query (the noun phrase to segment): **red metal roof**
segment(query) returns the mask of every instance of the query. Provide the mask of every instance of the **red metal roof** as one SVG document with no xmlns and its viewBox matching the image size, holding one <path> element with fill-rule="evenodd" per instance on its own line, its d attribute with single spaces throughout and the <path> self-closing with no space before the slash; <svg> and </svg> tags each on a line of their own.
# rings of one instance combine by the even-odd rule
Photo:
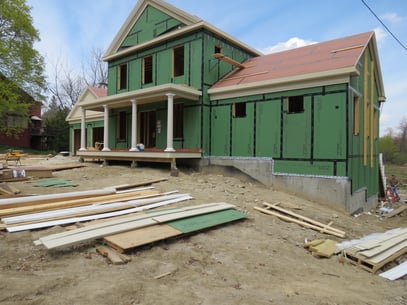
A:
<svg viewBox="0 0 407 305">
<path fill-rule="evenodd" d="M 334 70 L 351 67 L 355 67 L 362 54 L 375 32 L 372 31 L 347 37 L 314 44 L 290 50 L 252 58 L 242 63 L 247 67 L 243 69 L 235 69 L 211 87 L 211 89 L 220 88 L 237 85 L 254 83 L 264 81 L 307 74 Z"/>
<path fill-rule="evenodd" d="M 100 98 L 98 97 L 106 97 L 107 95 L 107 89 L 103 88 L 96 87 L 92 86 L 89 86 L 89 88 L 96 96 L 96 97 Z"/>
</svg>

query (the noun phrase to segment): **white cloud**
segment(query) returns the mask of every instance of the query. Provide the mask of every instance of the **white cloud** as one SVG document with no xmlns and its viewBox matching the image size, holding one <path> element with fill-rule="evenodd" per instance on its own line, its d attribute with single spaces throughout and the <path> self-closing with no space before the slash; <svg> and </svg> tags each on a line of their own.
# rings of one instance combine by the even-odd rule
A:
<svg viewBox="0 0 407 305">
<path fill-rule="evenodd" d="M 387 13 L 381 16 L 382 21 L 383 20 L 392 23 L 397 23 L 402 21 L 404 19 L 401 16 L 396 13 Z"/>
<path fill-rule="evenodd" d="M 378 43 L 378 44 L 384 41 L 385 39 L 388 35 L 388 34 L 382 27 L 378 27 L 374 29 L 375 35 L 376 33 L 376 39 Z"/>
<path fill-rule="evenodd" d="M 264 54 L 267 54 L 279 52 L 304 46 L 316 43 L 316 42 L 309 41 L 296 37 L 292 37 L 286 41 L 277 43 L 276 45 L 267 47 L 261 50 Z"/>
</svg>

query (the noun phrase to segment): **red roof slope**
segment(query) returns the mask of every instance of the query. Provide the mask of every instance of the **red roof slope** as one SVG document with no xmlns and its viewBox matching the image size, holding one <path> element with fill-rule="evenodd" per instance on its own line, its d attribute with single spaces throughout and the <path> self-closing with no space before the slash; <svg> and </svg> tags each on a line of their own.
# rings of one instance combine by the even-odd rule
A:
<svg viewBox="0 0 407 305">
<path fill-rule="evenodd" d="M 107 95 L 107 89 L 91 86 L 89 86 L 89 89 L 94 93 L 97 98 L 104 97 L 108 96 Z"/>
<path fill-rule="evenodd" d="M 290 50 L 252 58 L 242 63 L 247 67 L 243 69 L 235 69 L 211 87 L 211 89 L 220 88 L 229 86 L 247 84 L 276 79 L 334 70 L 346 68 L 355 66 L 375 32 L 367 32 L 347 37 L 314 44 Z"/>
</svg>

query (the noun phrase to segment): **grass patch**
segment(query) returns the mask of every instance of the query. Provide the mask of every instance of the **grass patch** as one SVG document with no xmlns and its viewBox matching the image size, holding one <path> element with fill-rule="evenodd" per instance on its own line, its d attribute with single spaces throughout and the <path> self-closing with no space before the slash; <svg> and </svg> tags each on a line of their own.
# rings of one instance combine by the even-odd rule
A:
<svg viewBox="0 0 407 305">
<path fill-rule="evenodd" d="M 50 154 L 54 155 L 56 154 L 55 151 L 43 151 L 26 148 L 23 148 L 15 146 L 4 145 L 0 144 L 0 153 L 6 154 L 9 150 L 20 151 L 24 152 L 23 153 L 35 155 L 46 155 Z"/>
</svg>

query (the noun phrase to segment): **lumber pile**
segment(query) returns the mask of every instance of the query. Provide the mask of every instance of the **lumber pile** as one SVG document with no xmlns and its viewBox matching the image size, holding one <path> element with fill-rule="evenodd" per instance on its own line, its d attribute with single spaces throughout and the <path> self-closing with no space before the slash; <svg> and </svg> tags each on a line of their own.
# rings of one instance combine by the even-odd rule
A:
<svg viewBox="0 0 407 305">
<path fill-rule="evenodd" d="M 399 229 L 386 232 L 382 234 L 377 234 L 371 238 L 367 238 L 357 241 L 352 242 L 349 246 L 345 247 L 340 251 L 340 255 L 344 257 L 349 262 L 356 265 L 361 268 L 370 272 L 375 273 L 387 264 L 395 260 L 406 253 L 407 253 L 407 228 L 401 228 Z"/>
<path fill-rule="evenodd" d="M 266 214 L 270 215 L 275 216 L 285 221 L 292 222 L 302 226 L 308 228 L 315 230 L 321 233 L 332 235 L 340 238 L 344 238 L 346 234 L 345 232 L 336 228 L 332 226 L 333 222 L 332 221 L 327 224 L 324 224 L 308 217 L 303 216 L 299 214 L 283 208 L 279 206 L 280 202 L 271 204 L 264 202 L 262 207 L 254 207 L 254 209 Z"/>
<path fill-rule="evenodd" d="M 211 203 L 173 208 L 157 209 L 172 204 L 193 199 L 189 194 L 181 194 L 176 191 L 161 193 L 156 190 L 151 184 L 166 180 L 160 179 L 143 183 L 123 185 L 96 190 L 0 199 L 0 229 L 4 229 L 10 232 L 39 229 L 55 226 L 64 226 L 67 230 L 60 233 L 44 236 L 33 242 L 37 245 L 41 245 L 48 249 L 70 246 L 79 243 L 100 241 L 104 243 L 95 247 L 96 252 L 110 260 L 114 265 L 128 262 L 130 258 L 123 253 L 127 250 L 157 241 L 206 229 L 234 221 L 246 218 L 247 214 L 238 211 L 234 205 L 227 203 Z M 147 213 L 143 212 L 152 209 Z"/>
</svg>

